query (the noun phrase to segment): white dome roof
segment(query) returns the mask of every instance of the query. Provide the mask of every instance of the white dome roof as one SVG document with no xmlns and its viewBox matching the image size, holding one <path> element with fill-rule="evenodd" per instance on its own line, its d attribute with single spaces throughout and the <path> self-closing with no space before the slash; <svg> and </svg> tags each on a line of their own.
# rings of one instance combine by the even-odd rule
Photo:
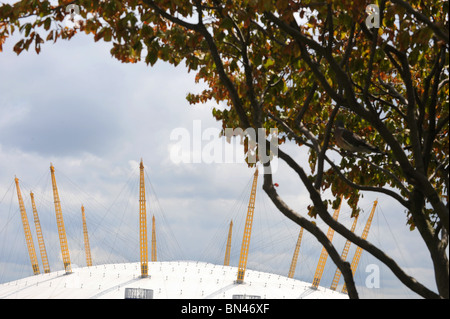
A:
<svg viewBox="0 0 450 319">
<path fill-rule="evenodd" d="M 67 275 L 64 270 L 32 276 L 0 285 L 0 298 L 8 298 L 29 299 L 33 298 L 46 299 L 54 298 L 59 299 L 121 299 L 125 298 L 125 288 L 138 288 L 133 292 L 150 292 L 151 297 L 155 299 L 230 299 L 234 298 L 291 299 L 303 298 L 314 299 L 347 299 L 348 295 L 321 287 L 317 289 L 311 288 L 311 284 L 301 281 L 274 274 L 250 270 L 246 270 L 244 283 L 240 284 L 236 283 L 237 267 L 225 266 L 193 261 L 173 261 L 169 262 L 149 262 L 149 276 L 145 278 L 140 278 L 140 263 L 132 263 L 110 264 L 79 268 L 73 266 L 72 273 Z"/>
</svg>

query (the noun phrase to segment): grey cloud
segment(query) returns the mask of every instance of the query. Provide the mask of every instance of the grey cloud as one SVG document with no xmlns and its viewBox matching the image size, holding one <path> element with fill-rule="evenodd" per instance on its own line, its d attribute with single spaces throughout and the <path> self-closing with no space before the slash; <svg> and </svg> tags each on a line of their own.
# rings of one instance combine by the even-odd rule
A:
<svg viewBox="0 0 450 319">
<path fill-rule="evenodd" d="M 96 100 L 92 101 L 82 97 L 77 97 L 73 99 L 48 99 L 40 101 L 28 109 L 26 114 L 10 123 L 5 123 L 0 128 L 0 143 L 6 147 L 18 148 L 26 152 L 35 152 L 42 155 L 63 156 L 68 156 L 86 152 L 98 155 L 104 154 L 113 144 L 120 135 L 122 129 L 119 120 L 114 112 L 101 105 L 96 105 Z"/>
</svg>

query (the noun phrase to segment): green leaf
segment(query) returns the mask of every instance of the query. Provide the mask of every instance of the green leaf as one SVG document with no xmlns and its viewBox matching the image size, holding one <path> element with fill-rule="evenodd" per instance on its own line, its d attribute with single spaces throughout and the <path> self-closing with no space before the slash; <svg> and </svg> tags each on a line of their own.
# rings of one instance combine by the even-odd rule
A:
<svg viewBox="0 0 450 319">
<path fill-rule="evenodd" d="M 112 32 L 110 28 L 104 28 L 103 37 L 106 42 L 110 42 L 112 38 Z"/>
<path fill-rule="evenodd" d="M 155 64 L 158 58 L 158 54 L 157 51 L 153 50 L 150 50 L 147 55 L 145 61 L 146 63 L 151 65 L 152 67 Z"/>
</svg>

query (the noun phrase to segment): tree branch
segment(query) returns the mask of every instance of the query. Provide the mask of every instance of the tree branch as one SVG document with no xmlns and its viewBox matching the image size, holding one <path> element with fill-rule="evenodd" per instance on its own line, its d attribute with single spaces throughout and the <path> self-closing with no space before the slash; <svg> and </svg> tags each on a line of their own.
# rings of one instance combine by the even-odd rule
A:
<svg viewBox="0 0 450 319">
<path fill-rule="evenodd" d="M 193 24 L 180 19 L 169 14 L 164 10 L 157 6 L 154 2 L 155 1 L 147 0 L 143 0 L 143 2 L 149 6 L 151 8 L 158 14 L 164 18 L 174 23 L 187 29 L 196 31 L 200 32 L 200 25 L 198 24 Z"/>
<path fill-rule="evenodd" d="M 351 181 L 342 173 L 337 165 L 327 157 L 325 157 L 325 159 L 344 182 L 351 187 L 359 190 L 375 192 L 381 193 L 389 196 L 395 199 L 403 206 L 408 209 L 410 209 L 410 204 L 401 197 L 400 195 L 393 191 L 380 187 L 378 187 L 362 185 L 357 184 Z"/>
<path fill-rule="evenodd" d="M 317 159 L 318 163 L 317 173 L 314 184 L 316 189 L 320 188 L 322 184 L 324 165 L 324 161 L 328 148 L 331 132 L 332 127 L 334 122 L 334 119 L 338 112 L 340 107 L 339 105 L 336 105 L 333 110 L 327 123 L 325 131 L 325 136 Z"/>
<path fill-rule="evenodd" d="M 332 218 L 322 200 L 320 195 L 302 168 L 288 155 L 279 148 L 278 153 L 279 157 L 285 161 L 299 176 L 309 193 L 312 201 L 318 214 L 325 223 L 344 237 L 370 253 L 375 257 L 386 265 L 397 277 L 400 281 L 412 290 L 425 298 L 440 298 L 437 294 L 427 288 L 410 276 L 405 273 L 392 258 L 366 240 L 359 237 L 337 221 Z"/>
<path fill-rule="evenodd" d="M 324 233 L 313 223 L 295 212 L 287 205 L 284 202 L 278 195 L 273 185 L 272 176 L 270 169 L 270 161 L 264 167 L 264 180 L 263 189 L 278 209 L 287 217 L 308 231 L 321 243 L 328 253 L 330 257 L 343 274 L 347 289 L 350 298 L 354 299 L 359 298 L 354 282 L 350 264 L 342 259 L 331 242 L 328 239 Z"/>
<path fill-rule="evenodd" d="M 420 12 L 416 10 L 407 2 L 400 0 L 390 0 L 394 3 L 404 8 L 409 13 L 415 17 L 418 20 L 424 23 L 430 27 L 437 36 L 443 40 L 448 44 L 449 44 L 449 35 L 448 30 L 442 30 L 439 26 L 428 19 L 425 15 Z"/>
<path fill-rule="evenodd" d="M 311 101 L 314 96 L 315 92 L 317 89 L 317 82 L 314 82 L 308 93 L 304 102 L 301 108 L 296 116 L 294 122 L 295 120 L 296 125 L 297 125 L 301 122 L 304 115 L 308 109 L 309 105 Z"/>
</svg>

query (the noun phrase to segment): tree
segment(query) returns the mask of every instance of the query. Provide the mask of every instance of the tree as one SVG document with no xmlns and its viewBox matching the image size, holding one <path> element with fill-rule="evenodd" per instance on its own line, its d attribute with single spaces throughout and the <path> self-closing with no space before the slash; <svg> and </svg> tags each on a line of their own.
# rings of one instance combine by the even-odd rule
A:
<svg viewBox="0 0 450 319">
<path fill-rule="evenodd" d="M 188 94 L 188 101 L 193 104 L 212 100 L 226 104 L 225 110 L 213 109 L 213 116 L 226 128 L 278 128 L 280 145 L 278 156 L 289 165 L 306 187 L 312 201 L 308 215 L 322 218 L 330 227 L 386 264 L 407 287 L 425 298 L 448 298 L 449 266 L 446 248 L 448 243 L 449 221 L 448 191 L 449 187 L 449 80 L 448 59 L 449 40 L 448 1 L 423 1 L 381 0 L 371 7 L 375 12 L 364 12 L 370 1 L 352 0 L 332 1 L 258 0 L 225 1 L 209 0 L 167 0 L 57 1 L 25 0 L 0 6 L 0 52 L 7 37 L 19 31 L 21 39 L 13 46 L 17 55 L 33 46 L 38 54 L 44 42 L 69 39 L 81 32 L 93 35 L 95 41 L 112 41 L 111 54 L 121 62 L 134 63 L 143 60 L 150 66 L 161 60 L 175 65 L 184 62 L 190 71 L 196 72 L 196 80 L 205 82 L 208 88 L 199 94 Z M 377 192 L 393 198 L 405 208 L 405 217 L 412 231 L 420 231 L 433 263 L 438 293 L 432 291 L 404 272 L 394 260 L 373 244 L 359 237 L 330 216 L 329 210 L 338 207 L 342 194 L 357 216 L 361 191 Z M 341 259 L 336 249 L 314 222 L 289 207 L 279 195 L 273 185 L 270 162 L 263 153 L 259 159 L 265 164 L 264 189 L 280 212 L 313 234 L 327 250 L 332 260 L 343 273 L 350 298 L 358 298 L 349 263 Z M 347 128 L 364 137 L 383 151 L 379 154 L 352 153 L 339 149 L 334 142 L 333 122 L 343 119 Z M 309 149 L 309 170 L 283 150 L 283 143 L 289 142 Z M 329 188 L 336 197 L 334 201 L 322 200 L 320 190 Z M 71 18 L 75 27 L 66 27 L 66 21 Z"/>
</svg>

